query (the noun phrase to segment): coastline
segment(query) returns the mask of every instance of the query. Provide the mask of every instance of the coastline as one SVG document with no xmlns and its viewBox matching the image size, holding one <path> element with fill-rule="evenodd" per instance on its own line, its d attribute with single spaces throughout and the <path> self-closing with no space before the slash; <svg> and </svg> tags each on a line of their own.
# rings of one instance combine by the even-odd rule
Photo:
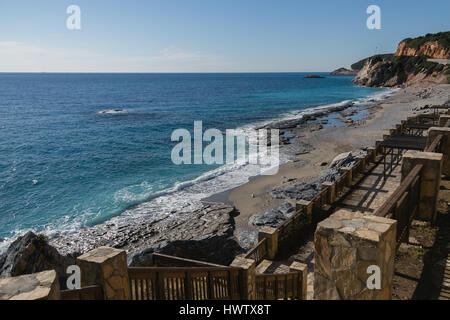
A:
<svg viewBox="0 0 450 320">
<path fill-rule="evenodd" d="M 248 220 L 254 215 L 276 208 L 287 201 L 273 198 L 269 192 L 276 188 L 288 186 L 300 182 L 309 182 L 329 170 L 329 165 L 334 158 L 340 154 L 355 151 L 374 146 L 376 140 L 378 140 L 398 123 L 415 113 L 413 109 L 422 107 L 426 105 L 442 104 L 446 102 L 450 94 L 450 85 L 438 85 L 428 90 L 427 98 L 419 98 L 420 94 L 424 89 L 420 87 L 409 87 L 399 90 L 384 101 L 371 104 L 365 107 L 369 112 L 361 121 L 338 127 L 329 127 L 318 130 L 293 130 L 299 142 L 306 144 L 313 145 L 314 149 L 308 153 L 298 155 L 296 160 L 281 165 L 278 174 L 271 176 L 261 176 L 255 177 L 245 184 L 217 197 L 224 198 L 225 202 L 234 206 L 239 213 L 235 218 L 236 226 L 236 236 L 244 241 L 248 240 L 249 233 L 256 233 L 256 229 Z"/>
<path fill-rule="evenodd" d="M 96 223 L 90 224 L 83 224 L 83 217 L 74 220 L 74 223 L 66 223 L 65 219 L 61 219 L 61 226 L 57 221 L 45 227 L 44 233 L 51 239 L 68 234 L 75 234 L 85 228 L 111 224 L 125 225 L 132 224 L 143 219 L 148 219 L 152 220 L 176 218 L 177 215 L 195 211 L 201 209 L 202 199 L 223 192 L 227 192 L 234 188 L 244 184 L 259 174 L 260 170 L 258 166 L 235 164 L 233 165 L 225 165 L 215 168 L 210 168 L 198 176 L 189 180 L 181 179 L 171 187 L 157 192 L 144 200 L 132 204 L 122 210 L 119 214 L 110 216 L 106 220 L 100 217 Z M 332 113 L 337 115 L 339 111 L 351 108 L 351 100 L 314 105 L 306 109 L 298 109 L 285 112 L 273 118 L 254 122 L 238 127 L 237 130 L 244 132 L 249 129 L 256 129 L 286 122 L 304 122 L 313 117 L 327 118 Z M 0 253 L 4 251 L 13 241 L 31 229 L 15 229 L 13 235 L 0 240 Z M 292 159 L 297 152 L 308 152 L 313 147 L 291 144 L 288 148 L 295 149 L 285 153 L 288 157 L 282 156 L 281 163 Z M 370 91 L 368 97 L 357 93 L 354 102 L 376 99 L 379 94 L 383 95 L 386 90 L 378 91 Z M 118 193 L 124 191 L 126 197 L 126 188 L 116 192 L 118 198 L 124 196 Z M 38 228 L 35 232 L 42 232 Z"/>
<path fill-rule="evenodd" d="M 156 216 L 145 214 L 143 206 L 141 214 L 130 216 L 127 212 L 104 223 L 79 230 L 69 234 L 58 234 L 50 239 L 50 243 L 62 254 L 81 254 L 99 246 L 107 245 L 124 249 L 131 253 L 130 263 L 136 264 L 149 254 L 156 251 L 171 254 L 182 251 L 186 253 L 186 248 L 195 248 L 192 255 L 201 260 L 222 263 L 237 253 L 249 248 L 255 242 L 256 229 L 249 224 L 249 219 L 255 214 L 274 208 L 287 201 L 273 198 L 269 193 L 274 188 L 300 182 L 307 182 L 319 176 L 328 169 L 327 165 L 337 155 L 341 153 L 372 146 L 377 139 L 381 138 L 384 132 L 414 112 L 411 109 L 429 104 L 443 103 L 448 100 L 450 85 L 441 85 L 432 88 L 425 98 L 418 98 L 424 89 L 420 87 L 408 88 L 399 90 L 383 101 L 368 101 L 350 113 L 351 105 L 341 105 L 334 109 L 320 111 L 306 120 L 302 126 L 292 128 L 292 123 L 304 122 L 300 118 L 278 119 L 264 126 L 277 125 L 288 122 L 289 126 L 282 130 L 289 130 L 293 135 L 282 145 L 283 153 L 292 159 L 282 164 L 278 173 L 273 176 L 263 176 L 251 175 L 247 178 L 240 178 L 243 182 L 239 186 L 222 190 L 205 199 L 198 197 L 198 203 L 193 201 L 180 208 L 171 208 L 170 214 L 162 213 Z M 208 184 L 214 189 L 216 179 L 201 178 L 188 182 L 188 186 L 180 191 L 195 195 L 197 181 Z M 211 261 L 211 244 L 217 248 L 227 248 L 223 254 L 222 260 Z M 345 118 L 342 114 L 357 118 L 356 122 L 343 122 L 338 117 Z M 159 198 L 159 204 L 164 203 L 170 204 L 170 198 L 163 196 Z M 337 127 L 333 126 L 337 118 L 342 124 Z M 215 205 L 207 202 L 221 202 Z M 326 124 L 324 118 L 330 119 Z"/>
</svg>

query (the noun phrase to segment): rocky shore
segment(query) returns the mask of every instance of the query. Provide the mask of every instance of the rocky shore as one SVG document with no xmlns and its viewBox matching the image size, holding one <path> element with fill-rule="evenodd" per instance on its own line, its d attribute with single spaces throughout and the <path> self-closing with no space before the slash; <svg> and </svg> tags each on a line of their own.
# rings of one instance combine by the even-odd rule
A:
<svg viewBox="0 0 450 320">
<path fill-rule="evenodd" d="M 213 205 L 206 205 L 193 212 L 178 213 L 174 216 L 155 220 L 149 219 L 144 219 L 127 224 L 118 225 L 111 223 L 107 223 L 84 229 L 77 233 L 60 236 L 49 240 L 30 232 L 19 238 L 11 245 L 6 253 L 0 257 L 0 277 L 5 277 L 43 271 L 49 269 L 56 269 L 59 276 L 64 278 L 66 266 L 75 263 L 75 258 L 81 254 L 100 246 L 107 246 L 123 249 L 128 252 L 128 263 L 132 266 L 145 265 L 155 251 L 156 252 L 226 265 L 230 263 L 236 255 L 245 252 L 233 235 L 234 229 L 234 207 L 219 204 Z"/>
<path fill-rule="evenodd" d="M 350 102 L 329 108 L 312 110 L 295 117 L 266 124 L 264 128 L 280 129 L 281 153 L 289 156 L 292 161 L 282 165 L 277 175 L 256 177 L 244 185 L 228 192 L 224 203 L 204 203 L 196 210 L 173 212 L 169 215 L 155 218 L 145 216 L 126 222 L 112 220 L 99 225 L 83 229 L 76 233 L 58 236 L 45 241 L 33 234 L 28 234 L 16 240 L 0 259 L 0 277 L 40 271 L 50 268 L 63 272 L 66 265 L 74 262 L 76 256 L 99 246 L 109 246 L 127 250 L 129 263 L 133 266 L 145 265 L 155 251 L 162 253 L 227 265 L 231 262 L 236 255 L 244 252 L 257 242 L 257 226 L 276 227 L 291 216 L 295 210 L 295 202 L 300 199 L 310 200 L 319 192 L 321 183 L 325 181 L 334 181 L 338 176 L 340 167 L 351 165 L 358 153 L 363 151 L 363 147 L 372 145 L 373 140 L 392 124 L 404 118 L 415 109 L 441 101 L 444 95 L 447 101 L 449 86 L 425 89 L 409 89 L 397 94 L 394 100 L 359 107 Z M 372 119 L 370 123 L 356 126 L 353 120 L 355 116 L 361 119 Z M 341 152 L 346 152 L 339 158 L 332 160 Z M 395 111 L 387 116 L 386 110 Z M 352 150 L 362 150 L 357 152 L 347 153 Z"/>
<path fill-rule="evenodd" d="M 203 203 L 196 211 L 174 212 L 170 215 L 156 218 L 144 217 L 126 222 L 115 223 L 114 220 L 83 229 L 76 233 L 61 235 L 45 241 L 45 245 L 37 247 L 33 244 L 38 236 L 32 233 L 28 233 L 14 242 L 6 253 L 0 257 L 0 277 L 4 277 L 55 268 L 60 276 L 64 276 L 65 267 L 75 261 L 75 257 L 100 246 L 109 246 L 126 250 L 128 254 L 128 263 L 133 266 L 145 265 L 155 251 L 161 253 L 226 265 L 230 263 L 236 255 L 244 252 L 257 242 L 257 232 L 253 230 L 240 230 L 236 233 L 235 216 L 239 214 L 234 207 L 223 203 Z M 307 154 L 314 150 L 314 146 L 300 141 L 304 133 L 321 130 L 328 120 L 324 120 L 331 114 L 337 114 L 345 126 L 345 118 L 357 114 L 358 110 L 348 110 L 354 106 L 353 101 L 338 105 L 304 112 L 295 117 L 270 123 L 260 128 L 280 130 L 281 153 L 293 161 L 301 155 Z M 323 176 L 303 185 L 296 185 L 290 188 L 269 190 L 276 199 L 288 195 L 291 199 L 308 198 L 316 192 L 321 179 L 331 179 L 338 172 L 332 168 L 327 178 Z M 261 213 L 253 218 L 250 224 L 254 226 L 277 226 L 291 215 L 295 207 L 286 202 L 277 209 Z M 52 256 L 50 264 L 43 263 L 42 256 Z M 30 267 L 24 268 L 24 259 L 28 259 Z"/>
</svg>

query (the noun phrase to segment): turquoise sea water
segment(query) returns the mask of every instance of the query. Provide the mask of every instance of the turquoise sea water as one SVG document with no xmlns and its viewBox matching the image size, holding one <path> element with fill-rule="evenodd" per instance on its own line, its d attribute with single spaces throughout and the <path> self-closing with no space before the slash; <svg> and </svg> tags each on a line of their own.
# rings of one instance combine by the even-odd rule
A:
<svg viewBox="0 0 450 320">
<path fill-rule="evenodd" d="M 29 229 L 50 234 L 62 231 L 74 231 L 81 227 L 100 223 L 119 215 L 129 219 L 135 214 L 154 214 L 187 207 L 199 198 L 246 181 L 247 175 L 237 172 L 244 168 L 220 168 L 203 165 L 179 166 L 172 164 L 170 155 L 174 144 L 170 140 L 172 130 L 185 128 L 192 132 L 194 120 L 203 120 L 203 128 L 231 129 L 269 121 L 309 108 L 349 100 L 357 100 L 380 92 L 382 89 L 356 87 L 351 82 L 351 77 L 334 77 L 326 75 L 326 79 L 305 79 L 302 73 L 265 74 L 0 74 L 0 237 L 4 243 Z M 182 191 L 186 186 L 191 186 L 190 194 Z"/>
</svg>

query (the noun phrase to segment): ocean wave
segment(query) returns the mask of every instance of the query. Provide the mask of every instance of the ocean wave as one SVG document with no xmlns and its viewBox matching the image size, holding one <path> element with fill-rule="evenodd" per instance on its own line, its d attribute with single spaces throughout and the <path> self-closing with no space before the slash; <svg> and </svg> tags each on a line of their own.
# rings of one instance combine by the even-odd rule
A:
<svg viewBox="0 0 450 320">
<path fill-rule="evenodd" d="M 175 182 L 173 187 L 155 193 L 152 184 L 145 182 L 134 186 L 130 186 L 117 191 L 114 195 L 114 201 L 132 203 L 131 207 L 120 214 L 107 220 L 105 223 L 111 223 L 119 225 L 129 223 L 135 220 L 137 224 L 140 219 L 171 217 L 176 218 L 177 213 L 192 211 L 202 207 L 202 200 L 215 194 L 229 190 L 245 184 L 252 178 L 261 174 L 261 166 L 250 164 L 244 161 L 240 161 L 230 164 L 226 164 L 202 174 L 193 180 Z M 332 112 L 354 104 L 366 104 L 385 100 L 398 90 L 390 89 L 356 100 L 346 100 L 336 103 L 322 105 L 282 115 L 278 118 L 267 121 L 251 124 L 235 129 L 237 133 L 246 133 L 250 130 L 257 129 L 274 122 L 287 120 L 298 119 L 307 115 L 313 116 L 325 112 Z M 50 225 L 47 225 L 43 233 L 50 237 L 65 233 L 75 233 L 94 218 L 101 218 L 101 212 L 84 212 L 75 218 L 67 216 L 59 219 Z M 1 239 L 0 244 L 0 253 L 4 251 L 12 241 L 30 229 L 14 230 L 12 237 Z M 121 109 L 102 110 L 99 114 L 109 114 L 126 113 L 127 111 Z M 280 164 L 289 161 L 280 153 Z"/>
<path fill-rule="evenodd" d="M 96 112 L 98 114 L 121 114 L 128 113 L 128 111 L 123 109 L 107 109 L 103 110 Z"/>
</svg>

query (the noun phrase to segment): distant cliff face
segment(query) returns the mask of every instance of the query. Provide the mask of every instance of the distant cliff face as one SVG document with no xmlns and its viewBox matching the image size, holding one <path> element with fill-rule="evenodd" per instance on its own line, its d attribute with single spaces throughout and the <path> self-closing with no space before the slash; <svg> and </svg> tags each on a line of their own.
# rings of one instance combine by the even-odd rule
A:
<svg viewBox="0 0 450 320">
<path fill-rule="evenodd" d="M 423 84 L 450 83 L 450 65 L 445 65 L 430 61 L 428 59 L 450 59 L 450 32 L 446 32 L 435 34 L 427 34 L 426 36 L 413 39 L 405 39 L 400 43 L 394 56 L 378 55 L 367 59 L 361 69 L 356 76 L 353 82 L 359 85 L 375 87 L 389 87 L 403 85 L 408 86 L 418 84 Z"/>
<path fill-rule="evenodd" d="M 408 42 L 404 41 L 399 44 L 397 51 L 396 50 L 395 56 L 420 56 L 422 55 L 434 59 L 450 59 L 450 48 L 446 48 L 441 45 L 437 42 L 426 42 L 417 48 L 413 48 L 408 45 Z"/>
<path fill-rule="evenodd" d="M 356 70 L 352 70 L 344 68 L 340 68 L 330 73 L 330 75 L 341 75 L 348 76 L 355 75 L 359 72 Z"/>
</svg>

